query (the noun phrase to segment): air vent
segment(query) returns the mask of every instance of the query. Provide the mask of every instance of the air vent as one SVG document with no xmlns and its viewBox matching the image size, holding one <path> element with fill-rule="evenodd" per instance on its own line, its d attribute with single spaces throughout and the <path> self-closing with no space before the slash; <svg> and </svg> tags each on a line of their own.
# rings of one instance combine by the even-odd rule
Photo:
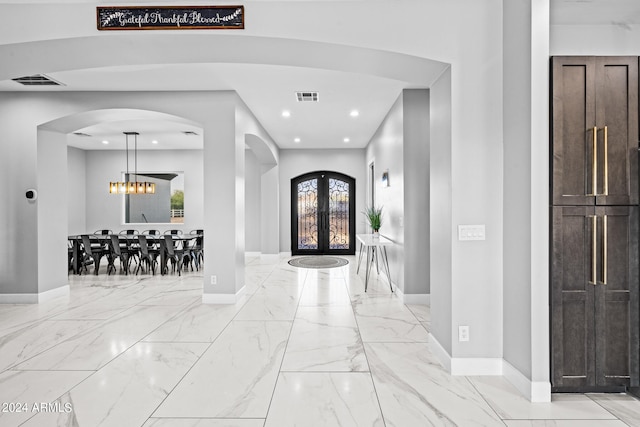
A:
<svg viewBox="0 0 640 427">
<path fill-rule="evenodd" d="M 45 75 L 41 74 L 35 74 L 37 75 L 28 76 L 12 79 L 14 81 L 23 85 L 28 86 L 60 86 L 64 84 L 56 81 Z"/>
<path fill-rule="evenodd" d="M 318 102 L 319 100 L 319 94 L 318 92 L 306 91 L 299 91 L 301 92 L 296 92 L 297 100 L 299 102 Z"/>
<path fill-rule="evenodd" d="M 199 135 L 195 132 L 191 131 L 184 131 L 182 132 L 184 135 L 191 136 L 196 136 Z"/>
<path fill-rule="evenodd" d="M 91 135 L 85 133 L 79 132 L 75 132 L 72 134 L 77 136 L 84 137 L 91 137 Z"/>
</svg>

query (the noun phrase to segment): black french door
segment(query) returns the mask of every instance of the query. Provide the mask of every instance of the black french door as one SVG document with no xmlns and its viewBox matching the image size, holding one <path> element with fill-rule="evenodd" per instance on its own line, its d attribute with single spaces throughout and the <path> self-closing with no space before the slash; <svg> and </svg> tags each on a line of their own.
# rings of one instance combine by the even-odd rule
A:
<svg viewBox="0 0 640 427">
<path fill-rule="evenodd" d="M 355 254 L 355 180 L 349 176 L 335 172 L 321 171 L 301 175 L 291 180 L 292 208 L 291 224 L 292 240 L 292 255 L 311 254 L 338 254 L 351 255 Z"/>
</svg>

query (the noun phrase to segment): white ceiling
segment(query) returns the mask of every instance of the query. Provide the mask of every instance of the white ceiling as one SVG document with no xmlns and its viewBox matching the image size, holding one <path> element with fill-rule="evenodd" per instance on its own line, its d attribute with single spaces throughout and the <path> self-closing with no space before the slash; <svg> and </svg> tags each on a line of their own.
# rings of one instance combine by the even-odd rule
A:
<svg viewBox="0 0 640 427">
<path fill-rule="evenodd" d="M 57 88 L 26 88 L 12 81 L 0 81 L 0 91 L 142 91 L 165 90 L 235 90 L 278 145 L 283 148 L 360 148 L 365 146 L 407 83 L 368 75 L 305 68 L 265 65 L 224 64 L 185 64 L 112 67 L 48 73 L 42 72 L 65 85 Z M 139 149 L 202 148 L 202 137 L 184 136 L 184 131 L 193 131 L 201 135 L 201 130 L 183 124 L 156 120 L 129 120 L 124 116 L 96 126 L 77 130 L 92 136 L 70 136 L 70 144 L 85 149 L 122 149 L 124 145 L 123 131 L 139 131 Z M 551 0 L 551 24 L 604 24 L 631 25 L 640 22 L 640 0 Z M 317 91 L 320 95 L 318 103 L 298 103 L 295 96 L 295 91 Z M 120 4 L 135 3 L 127 0 L 98 2 L 102 4 L 116 3 Z M 69 0 L 69 2 L 98 3 L 94 0 Z M 281 115 L 283 110 L 290 110 L 291 116 L 286 118 Z M 350 117 L 351 110 L 358 110 L 359 117 Z M 108 145 L 102 144 L 103 139 L 109 141 Z M 294 138 L 301 138 L 299 143 L 294 142 Z"/>
<path fill-rule="evenodd" d="M 305 68 L 247 64 L 175 64 L 170 65 L 126 66 L 47 73 L 49 77 L 64 84 L 61 88 L 28 88 L 10 80 L 0 82 L 0 91 L 92 91 L 215 90 L 235 90 L 280 148 L 361 148 L 365 146 L 406 84 L 400 81 L 359 74 Z M 91 137 L 70 137 L 70 145 L 85 149 L 122 149 L 124 142 L 123 131 L 139 131 L 139 149 L 202 148 L 202 138 L 187 137 L 182 133 L 186 130 L 200 131 L 169 122 L 142 121 L 132 123 L 123 117 L 119 120 L 77 130 Z M 318 91 L 320 102 L 297 102 L 296 91 Z M 355 118 L 349 114 L 355 109 L 360 114 Z M 283 110 L 290 111 L 290 117 L 282 117 Z M 157 140 L 158 144 L 152 145 L 150 140 Z M 103 145 L 104 139 L 113 143 Z"/>
</svg>

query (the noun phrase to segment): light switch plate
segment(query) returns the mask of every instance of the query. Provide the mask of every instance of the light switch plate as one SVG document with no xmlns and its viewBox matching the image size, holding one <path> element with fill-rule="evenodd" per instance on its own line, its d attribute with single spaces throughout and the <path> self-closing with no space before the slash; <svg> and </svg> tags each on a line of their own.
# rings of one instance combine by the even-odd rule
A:
<svg viewBox="0 0 640 427">
<path fill-rule="evenodd" d="M 458 225 L 458 238 L 460 241 L 485 240 L 485 224 L 479 225 Z"/>
</svg>

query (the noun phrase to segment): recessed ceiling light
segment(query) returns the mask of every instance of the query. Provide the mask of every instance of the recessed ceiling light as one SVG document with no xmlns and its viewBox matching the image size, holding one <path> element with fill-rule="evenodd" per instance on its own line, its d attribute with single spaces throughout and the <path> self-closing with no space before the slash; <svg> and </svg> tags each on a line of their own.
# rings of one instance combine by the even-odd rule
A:
<svg viewBox="0 0 640 427">
<path fill-rule="evenodd" d="M 153 140 L 152 143 L 153 144 L 158 144 L 158 141 L 157 140 Z"/>
<path fill-rule="evenodd" d="M 350 142 L 350 138 L 346 137 L 348 138 L 344 138 L 343 141 L 343 142 L 347 143 Z"/>
<path fill-rule="evenodd" d="M 291 115 L 290 111 L 286 110 L 285 110 L 282 112 L 282 116 L 285 117 L 290 117 Z"/>
<path fill-rule="evenodd" d="M 299 138 L 294 138 L 294 142 L 296 143 L 300 143 L 301 139 Z"/>
<path fill-rule="evenodd" d="M 109 145 L 109 141 L 107 140 L 103 140 L 102 143 L 103 144 L 107 145 L 108 143 Z"/>
<path fill-rule="evenodd" d="M 350 112 L 350 116 L 353 117 L 358 117 L 359 115 L 359 111 L 357 110 L 353 110 Z"/>
</svg>

